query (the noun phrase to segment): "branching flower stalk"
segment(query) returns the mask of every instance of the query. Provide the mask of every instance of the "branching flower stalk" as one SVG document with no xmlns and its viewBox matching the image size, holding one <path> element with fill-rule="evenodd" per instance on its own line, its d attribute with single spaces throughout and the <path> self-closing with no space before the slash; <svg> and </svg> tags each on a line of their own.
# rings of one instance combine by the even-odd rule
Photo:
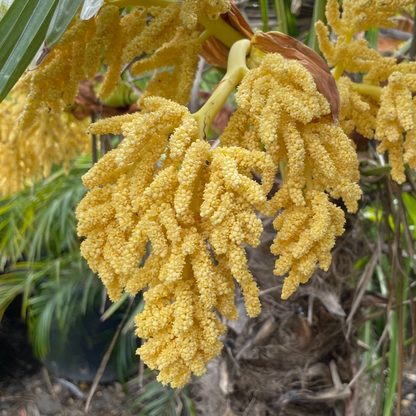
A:
<svg viewBox="0 0 416 416">
<path fill-rule="evenodd" d="M 199 137 L 206 139 L 208 135 L 208 131 L 211 124 L 215 117 L 223 106 L 230 95 L 249 70 L 246 63 L 246 56 L 249 54 L 251 47 L 250 41 L 246 40 L 239 40 L 232 46 L 229 54 L 227 72 L 214 92 L 204 105 L 198 112 L 193 115 L 198 124 L 199 130 Z"/>
</svg>

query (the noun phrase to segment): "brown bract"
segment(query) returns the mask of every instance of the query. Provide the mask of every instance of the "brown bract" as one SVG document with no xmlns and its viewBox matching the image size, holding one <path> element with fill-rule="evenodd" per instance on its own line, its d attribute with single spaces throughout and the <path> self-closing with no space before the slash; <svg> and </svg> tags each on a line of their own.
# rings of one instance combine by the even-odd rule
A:
<svg viewBox="0 0 416 416">
<path fill-rule="evenodd" d="M 223 68 L 227 68 L 227 63 L 229 48 L 220 41 L 213 37 L 211 37 L 204 43 L 203 48 L 202 55 L 207 62 L 211 65 Z M 248 39 L 253 38 L 253 31 L 233 1 L 230 1 L 231 7 L 227 13 L 221 15 L 221 18 L 229 24 L 243 36 Z"/>
<path fill-rule="evenodd" d="M 79 85 L 79 89 L 78 94 L 75 100 L 75 105 L 71 106 L 71 111 L 75 118 L 81 120 L 91 116 L 93 111 L 100 112 L 104 118 L 134 112 L 138 110 L 136 102 L 132 106 L 118 107 L 110 107 L 103 104 L 98 98 L 93 87 L 93 82 L 84 79 Z M 102 82 L 103 78 L 104 77 L 98 76 L 93 80 L 96 82 Z"/>
<path fill-rule="evenodd" d="M 248 39 L 252 38 L 254 34 L 250 26 L 245 19 L 236 5 L 234 1 L 230 1 L 231 7 L 229 11 L 225 14 L 221 15 L 221 18 L 231 25 L 234 28 L 242 35 Z"/>
<path fill-rule="evenodd" d="M 280 32 L 270 32 L 266 33 L 259 31 L 253 37 L 251 41 L 252 45 L 257 48 L 266 53 L 278 53 L 287 59 L 297 60 L 301 64 L 310 72 L 313 77 L 319 92 L 323 94 L 330 104 L 331 112 L 334 120 L 337 120 L 340 109 L 340 102 L 339 95 L 335 80 L 332 75 L 328 67 L 321 57 L 313 50 L 297 40 Z"/>
</svg>

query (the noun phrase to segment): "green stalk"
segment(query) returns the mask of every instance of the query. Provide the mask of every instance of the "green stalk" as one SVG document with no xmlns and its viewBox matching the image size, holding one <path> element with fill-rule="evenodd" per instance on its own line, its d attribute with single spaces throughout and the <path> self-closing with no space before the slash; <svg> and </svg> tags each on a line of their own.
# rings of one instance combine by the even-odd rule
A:
<svg viewBox="0 0 416 416">
<path fill-rule="evenodd" d="M 372 335 L 372 321 L 370 320 L 364 324 L 363 332 L 361 336 L 363 340 L 364 343 L 370 347 L 370 351 L 365 351 L 363 355 L 363 362 L 366 363 L 370 362 L 372 354 L 374 353 L 374 341 Z M 372 282 L 370 281 L 367 287 L 367 290 L 370 291 L 373 289 L 372 286 Z"/>
<path fill-rule="evenodd" d="M 288 34 L 289 32 L 288 24 L 287 20 L 285 7 L 284 0 L 274 0 L 274 6 L 275 8 L 278 21 L 278 31 L 283 32 L 281 33 Z"/>
<path fill-rule="evenodd" d="M 250 51 L 251 45 L 249 40 L 245 39 L 236 42 L 231 48 L 228 58 L 227 72 L 215 91 L 203 106 L 194 116 L 199 126 L 200 137 L 206 139 L 208 134 L 209 128 L 213 120 L 225 103 L 229 96 L 233 91 L 236 86 L 240 83 L 244 76 L 249 70 L 246 64 L 246 57 Z"/>
<path fill-rule="evenodd" d="M 379 358 L 366 368 L 366 370 L 365 370 L 367 373 L 370 372 L 381 364 L 382 360 L 382 357 L 379 357 Z M 416 340 L 416 336 L 415 336 L 408 338 L 404 343 L 404 347 L 406 347 L 410 345 Z M 385 357 L 390 358 L 390 354 L 388 351 Z"/>
<path fill-rule="evenodd" d="M 395 55 L 395 56 L 406 55 L 409 51 L 411 47 L 413 41 L 413 37 L 412 37 L 406 41 L 401 48 L 398 49 Z"/>
<path fill-rule="evenodd" d="M 110 96 L 104 101 L 104 105 L 108 107 L 123 107 L 127 105 L 131 105 L 138 100 L 138 96 L 126 83 L 122 81 L 123 82 L 119 82 L 116 88 Z"/>
<path fill-rule="evenodd" d="M 383 416 L 391 416 L 392 409 L 394 404 L 398 374 L 398 326 L 399 325 L 397 313 L 394 311 L 389 312 L 393 315 L 391 320 L 391 324 L 389 328 L 390 341 L 389 350 L 389 373 L 387 387 L 387 392 L 384 405 Z"/>
<path fill-rule="evenodd" d="M 263 30 L 264 32 L 268 32 L 269 30 L 269 17 L 268 0 L 260 0 L 261 18 L 262 16 L 263 26 Z"/>
<path fill-rule="evenodd" d="M 365 38 L 366 38 L 368 42 L 370 47 L 377 50 L 378 44 L 379 27 L 372 27 L 366 31 L 365 34 Z"/>
<path fill-rule="evenodd" d="M 364 176 L 372 176 L 381 175 L 387 173 L 389 173 L 391 169 L 390 165 L 387 164 L 383 166 L 378 166 L 373 168 L 363 169 L 359 172 Z"/>
<path fill-rule="evenodd" d="M 321 54 L 315 30 L 315 23 L 319 21 L 326 23 L 325 9 L 326 7 L 326 0 L 316 0 L 314 6 L 312 20 L 311 24 L 307 43 L 309 47 L 319 54 Z"/>
<path fill-rule="evenodd" d="M 352 83 L 352 90 L 361 94 L 370 96 L 378 100 L 380 99 L 382 90 L 382 87 L 377 86 L 363 83 L 361 84 L 356 83 Z"/>
</svg>

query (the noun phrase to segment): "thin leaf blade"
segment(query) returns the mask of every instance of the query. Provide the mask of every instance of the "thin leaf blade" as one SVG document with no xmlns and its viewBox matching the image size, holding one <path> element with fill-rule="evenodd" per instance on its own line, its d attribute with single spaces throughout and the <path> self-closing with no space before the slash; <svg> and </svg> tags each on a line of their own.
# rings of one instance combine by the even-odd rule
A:
<svg viewBox="0 0 416 416">
<path fill-rule="evenodd" d="M 268 0 L 260 0 L 261 17 L 263 22 L 263 31 L 268 32 L 269 30 L 269 17 Z"/>
<path fill-rule="evenodd" d="M 24 0 L 21 2 L 14 2 L 3 18 L 0 22 L 0 69 L 3 67 L 15 45 L 19 39 L 21 32 L 21 28 L 25 27 L 31 16 L 39 0 Z"/>
<path fill-rule="evenodd" d="M 38 3 L 17 42 L 0 72 L 0 102 L 3 100 L 14 85 L 26 69 L 35 55 L 43 41 L 47 32 L 49 25 L 59 0 L 43 0 Z"/>
<path fill-rule="evenodd" d="M 48 29 L 44 43 L 36 55 L 34 61 L 35 61 L 33 67 L 40 65 L 49 54 L 58 42 L 74 17 L 83 0 L 60 0 L 56 8 Z"/>
<path fill-rule="evenodd" d="M 308 40 L 308 46 L 316 52 L 321 54 L 315 30 L 315 26 L 316 22 L 321 21 L 325 23 L 326 21 L 325 12 L 326 4 L 326 0 L 317 0 L 314 5 L 312 20 L 309 33 Z"/>
</svg>

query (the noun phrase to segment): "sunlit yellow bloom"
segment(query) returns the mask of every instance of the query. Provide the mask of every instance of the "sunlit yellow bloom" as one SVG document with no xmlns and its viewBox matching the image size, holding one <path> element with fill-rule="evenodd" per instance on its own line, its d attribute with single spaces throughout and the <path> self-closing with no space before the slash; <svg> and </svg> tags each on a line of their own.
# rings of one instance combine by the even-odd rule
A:
<svg viewBox="0 0 416 416">
<path fill-rule="evenodd" d="M 389 163 L 392 167 L 391 176 L 399 183 L 405 182 L 404 163 L 408 163 L 412 168 L 416 168 L 414 155 L 416 151 L 413 137 L 415 124 L 413 96 L 416 91 L 416 64 L 412 62 L 405 62 L 398 64 L 395 58 L 382 57 L 377 50 L 370 48 L 366 40 L 362 39 L 354 40 L 353 35 L 372 26 L 386 28 L 394 27 L 396 23 L 394 17 L 405 7 L 415 2 L 408 0 L 381 1 L 377 0 L 344 1 L 342 5 L 342 15 L 341 17 L 337 0 L 329 0 L 327 4 L 327 15 L 328 23 L 339 37 L 334 46 L 329 39 L 329 32 L 322 22 L 317 23 L 316 28 L 320 46 L 330 66 L 335 66 L 336 78 L 345 71 L 363 74 L 363 82 L 360 86 L 360 93 L 354 90 L 351 82 L 345 77 L 341 77 L 338 82 L 341 99 L 340 123 L 346 133 L 351 133 L 354 129 L 368 139 L 375 138 L 381 142 L 377 149 L 380 154 L 388 151 Z M 366 94 L 366 84 L 369 92 L 377 88 L 381 90 L 377 97 L 369 98 L 359 94 Z M 386 84 L 382 89 L 380 82 Z"/>
<path fill-rule="evenodd" d="M 111 299 L 118 300 L 123 290 L 133 294 L 145 288 L 145 310 L 136 317 L 137 335 L 148 340 L 138 351 L 147 365 L 160 371 L 158 379 L 175 387 L 184 386 L 191 374 L 202 375 L 208 362 L 222 349 L 218 338 L 225 330 L 215 311 L 232 320 L 238 316 L 234 303 L 234 279 L 239 285 L 244 297 L 247 314 L 253 318 L 260 313 L 259 289 L 247 265 L 244 244 L 258 246 L 263 225 L 256 214 L 256 209 L 272 217 L 282 208 L 275 222 L 278 233 L 272 250 L 278 257 L 275 274 L 288 274 L 282 296 L 286 298 L 312 275 L 317 263 L 325 270 L 329 267 L 335 237 L 343 232 L 344 213 L 329 200 L 329 196 L 343 199 L 349 211 L 355 212 L 360 194 L 356 155 L 349 139 L 333 121 L 328 101 L 317 89 L 312 75 L 298 62 L 285 60 L 279 53 L 265 56 L 259 68 L 250 70 L 241 82 L 236 99 L 238 108 L 220 139 L 221 145 L 212 150 L 204 137 L 204 113 L 190 114 L 186 108 L 165 98 L 151 96 L 142 98 L 143 111 L 96 122 L 89 130 L 96 134 L 122 134 L 124 138 L 118 148 L 106 154 L 82 179 L 90 191 L 77 208 L 78 234 L 86 238 L 82 244 L 82 253 L 106 285 Z M 176 66 L 173 72 L 163 72 L 158 79 L 168 83 L 175 73 L 178 60 L 171 54 L 179 50 L 173 40 L 135 66 L 139 71 L 154 68 L 164 61 Z M 285 163 L 285 184 L 272 198 L 268 198 L 280 163 Z M 177 42 L 186 38 L 189 46 L 197 38 L 185 28 L 177 32 Z M 149 241 L 152 248 L 151 256 L 144 261 Z M 164 10 L 155 10 L 156 19 Z"/>
<path fill-rule="evenodd" d="M 341 77 L 338 82 L 338 87 L 340 95 L 341 105 L 341 110 L 339 116 L 339 121 L 343 130 L 347 135 L 353 132 L 354 128 L 359 133 L 368 139 L 373 139 L 376 126 L 376 117 L 378 109 L 378 103 L 376 103 L 374 99 L 361 95 L 352 89 L 352 83 L 348 77 Z"/>
<path fill-rule="evenodd" d="M 133 65 L 133 73 L 138 74 L 162 67 L 170 67 L 156 75 L 148 85 L 139 104 L 141 106 L 145 97 L 157 95 L 174 100 L 182 104 L 187 104 L 198 63 L 198 55 L 201 49 L 198 37 L 203 29 L 192 24 L 187 29 L 181 22 L 181 9 L 188 7 L 184 4 L 172 3 L 164 7 L 135 8 L 130 12 L 121 17 L 118 6 L 107 4 L 103 6 L 96 17 L 84 22 L 75 17 L 69 28 L 51 53 L 39 67 L 29 73 L 26 78 L 31 87 L 27 102 L 21 118 L 22 128 L 29 127 L 41 109 L 58 113 L 67 105 L 72 104 L 78 92 L 78 84 L 86 78 L 93 80 L 103 63 L 108 68 L 98 94 L 101 100 L 106 100 L 117 87 L 123 66 L 138 58 L 143 58 Z M 198 5 L 198 13 L 213 15 L 213 10 L 208 9 L 216 5 L 210 1 L 206 0 Z M 216 6 L 217 14 L 230 7 L 228 1 L 221 0 Z M 189 15 L 185 12 L 182 17 Z"/>
<path fill-rule="evenodd" d="M 150 97 L 144 100 L 144 109 L 140 113 L 101 120 L 90 127 L 91 132 L 123 134 L 124 138 L 118 148 L 106 154 L 83 178 L 84 184 L 91 189 L 77 208 L 78 235 L 86 237 L 81 246 L 82 255 L 88 260 L 90 267 L 100 275 L 112 300 L 119 299 L 123 289 L 133 294 L 147 287 L 145 311 L 137 317 L 138 336 L 150 339 L 139 351 L 143 359 L 150 367 L 160 369 L 159 380 L 177 387 L 187 382 L 191 373 L 199 375 L 205 372 L 205 364 L 220 352 L 221 344 L 217 337 L 225 331 L 212 308 L 215 308 L 230 320 L 238 317 L 234 302 L 234 278 L 241 286 L 249 316 L 256 316 L 260 313 L 259 290 L 248 269 L 242 242 L 257 245 L 262 228 L 260 220 L 256 218 L 253 205 L 266 202 L 266 194 L 262 187 L 251 179 L 251 170 L 260 171 L 270 183 L 270 176 L 274 174 L 274 166 L 269 156 L 260 151 L 252 152 L 239 148 L 219 148 L 211 151 L 208 142 L 199 140 L 197 123 L 186 108 L 163 98 Z M 229 211 L 211 216 L 210 193 L 214 192 L 212 200 L 232 198 Z M 148 241 L 152 244 L 152 256 L 141 264 Z M 215 194 L 215 179 L 217 175 L 225 191 Z M 161 167 L 155 167 L 163 152 Z M 202 178 L 210 182 L 204 186 Z"/>
<path fill-rule="evenodd" d="M 203 15 L 208 17 L 214 20 L 219 18 L 220 14 L 226 13 L 230 9 L 230 4 L 229 0 L 184 0 L 182 4 L 181 15 L 181 19 L 189 29 L 194 29 L 197 23 L 198 16 Z"/>
<path fill-rule="evenodd" d="M 414 4 L 414 0 L 344 0 L 342 3 L 342 18 L 340 18 L 339 4 L 337 0 L 328 0 L 326 10 L 326 16 L 329 24 L 333 29 L 337 35 L 343 35 L 350 31 L 357 32 L 363 31 L 375 26 L 376 27 L 391 28 L 396 26 L 397 22 L 393 19 L 397 12 L 401 10 L 405 7 Z"/>
<path fill-rule="evenodd" d="M 343 212 L 329 202 L 327 193 L 334 198 L 343 198 L 349 212 L 355 212 L 362 192 L 357 184 L 359 177 L 357 155 L 350 140 L 339 126 L 335 125 L 332 119 L 328 102 L 317 90 L 312 76 L 299 62 L 287 60 L 277 54 L 270 54 L 265 57 L 259 68 L 251 70 L 243 80 L 236 95 L 238 109 L 221 137 L 222 145 L 246 147 L 252 154 L 263 145 L 265 151 L 261 153 L 270 160 L 266 173 L 250 168 L 260 174 L 266 194 L 279 164 L 285 161 L 285 184 L 270 200 L 261 200 L 261 193 L 253 194 L 249 202 L 267 216 L 274 216 L 278 209 L 284 209 L 275 222 L 278 242 L 281 234 L 280 219 L 304 214 L 307 228 L 312 211 L 328 217 L 328 212 L 337 212 L 338 218 L 336 232 L 331 230 L 328 222 L 318 221 L 314 223 L 313 229 L 317 236 L 321 253 L 314 256 L 308 250 L 299 257 L 293 244 L 286 246 L 276 243 L 272 251 L 282 259 L 277 262 L 275 273 L 281 275 L 290 272 L 282 297 L 288 297 L 300 283 L 304 283 L 311 277 L 318 260 L 325 270 L 331 259 L 330 252 L 336 235 L 342 235 Z M 231 183 L 239 184 L 239 176 L 228 174 L 212 178 L 206 189 L 206 193 L 216 184 L 216 190 L 204 199 L 212 201 L 211 220 L 217 217 L 223 221 L 221 232 L 214 234 L 213 247 L 225 248 L 227 239 L 222 236 L 232 234 L 227 228 L 239 223 L 234 218 L 227 224 L 221 217 L 226 214 L 228 219 L 237 202 L 230 203 L 230 198 L 222 197 L 219 201 L 214 195 L 222 195 L 220 178 L 228 178 Z M 231 170 L 231 162 L 225 158 L 221 162 L 222 169 Z M 350 99 L 348 85 L 343 96 L 344 101 Z M 320 240 L 320 235 L 326 232 L 328 236 Z M 249 244 L 256 245 L 253 238 Z M 239 212 L 248 209 L 240 207 Z M 300 260 L 291 261 L 292 257 Z M 291 227 L 292 232 L 297 227 Z"/>
<path fill-rule="evenodd" d="M 179 13 L 180 14 L 181 7 L 178 3 L 173 3 L 164 8 L 149 7 L 148 11 L 154 18 L 150 20 L 149 24 L 145 26 L 141 32 L 137 34 L 127 46 L 123 52 L 123 61 L 128 62 L 143 53 L 150 54 L 160 47 L 166 42 L 170 41 L 174 37 L 177 28 L 180 23 Z"/>
<path fill-rule="evenodd" d="M 88 121 L 77 121 L 70 113 L 57 114 L 53 113 L 42 113 L 30 127 L 24 131 L 18 123 L 18 119 L 23 109 L 28 91 L 28 85 L 21 81 L 17 84 L 8 97 L 0 105 L 0 194 L 7 194 L 19 191 L 26 185 L 30 184 L 39 179 L 50 174 L 53 164 L 63 163 L 67 172 L 70 167 L 70 162 L 76 158 L 79 153 L 87 150 L 91 141 L 86 132 Z"/>
<path fill-rule="evenodd" d="M 176 34 L 171 41 L 166 43 L 152 55 L 148 58 L 140 60 L 132 65 L 132 73 L 138 74 L 161 67 L 172 67 L 157 74 L 148 83 L 145 91 L 140 98 L 139 103 L 140 107 L 146 97 L 153 95 L 172 99 L 181 104 L 187 104 L 190 98 L 191 90 L 198 64 L 200 51 L 202 47 L 198 40 L 200 31 L 188 31 L 186 28 L 182 27 L 177 30 Z"/>
<path fill-rule="evenodd" d="M 270 251 L 279 256 L 274 272 L 277 275 L 283 275 L 289 271 L 289 275 L 285 280 L 282 292 L 282 298 L 286 299 L 294 292 L 299 284 L 307 282 L 314 271 L 317 261 L 322 270 L 328 270 L 331 260 L 330 251 L 335 243 L 335 237 L 343 234 L 345 221 L 343 211 L 330 202 L 325 192 L 313 191 L 307 193 L 306 199 L 308 203 L 305 207 L 293 206 L 283 211 L 274 222 L 274 226 L 279 231 Z"/>
</svg>

